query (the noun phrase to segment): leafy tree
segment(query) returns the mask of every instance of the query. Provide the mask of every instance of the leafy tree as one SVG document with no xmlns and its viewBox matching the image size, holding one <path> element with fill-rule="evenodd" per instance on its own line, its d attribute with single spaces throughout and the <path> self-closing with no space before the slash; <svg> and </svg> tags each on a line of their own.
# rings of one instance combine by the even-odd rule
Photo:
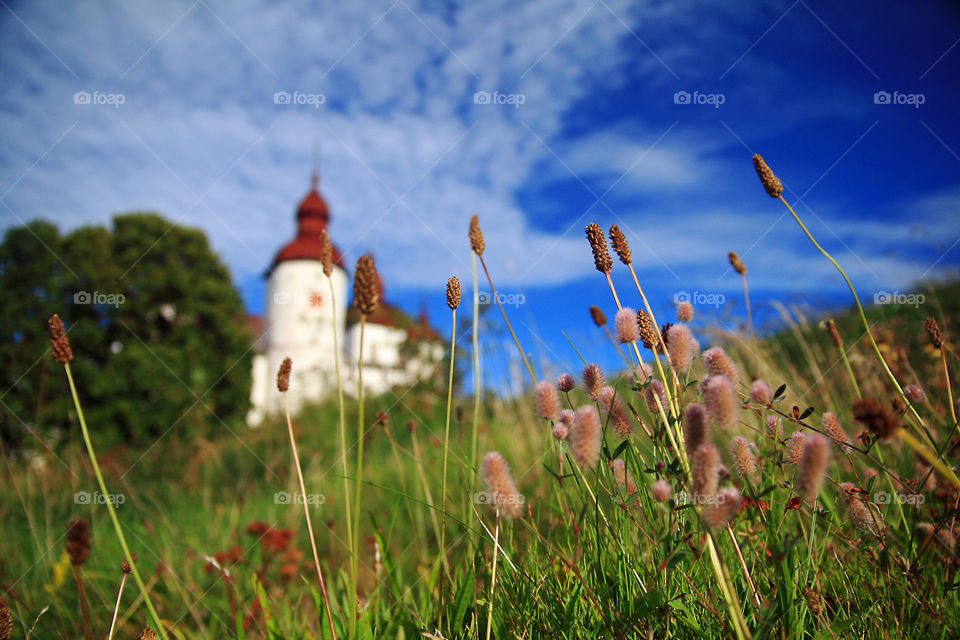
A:
<svg viewBox="0 0 960 640">
<path fill-rule="evenodd" d="M 62 237 L 54 225 L 41 221 L 7 231 L 0 247 L 0 295 L 5 302 L 0 327 L 0 436 L 7 445 L 36 445 L 35 438 L 52 439 L 74 423 L 63 373 L 50 364 L 45 319 L 57 312 L 66 323 L 75 358 L 71 365 L 80 383 L 81 397 L 91 428 L 108 440 L 146 443 L 180 430 L 206 436 L 222 428 L 238 429 L 248 407 L 252 339 L 243 320 L 243 306 L 227 269 L 211 250 L 202 231 L 177 226 L 155 214 L 132 213 L 114 217 L 112 228 L 82 227 Z"/>
</svg>

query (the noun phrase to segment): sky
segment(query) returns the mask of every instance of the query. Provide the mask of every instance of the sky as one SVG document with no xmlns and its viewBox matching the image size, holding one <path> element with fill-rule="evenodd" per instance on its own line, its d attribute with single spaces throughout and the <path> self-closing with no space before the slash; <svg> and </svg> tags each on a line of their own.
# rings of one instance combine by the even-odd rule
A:
<svg viewBox="0 0 960 640">
<path fill-rule="evenodd" d="M 587 222 L 621 225 L 631 243 L 637 274 L 661 321 L 670 320 L 674 301 L 686 293 L 696 304 L 698 326 L 739 327 L 745 314 L 740 279 L 727 263 L 727 251 L 737 251 L 747 265 L 753 311 L 765 327 L 776 316 L 772 302 L 838 307 L 850 302 L 838 273 L 810 244 L 784 208 L 761 190 L 750 157 L 761 152 L 785 184 L 785 195 L 817 239 L 840 260 L 865 300 L 955 275 L 960 261 L 960 120 L 960 10 L 954 3 L 881 1 L 673 2 L 581 1 L 395 2 L 16 2 L 0 0 L 0 140 L 0 229 L 44 217 L 66 230 L 85 224 L 107 224 L 115 213 L 147 209 L 206 232 L 253 313 L 264 310 L 264 273 L 277 250 L 295 234 L 294 209 L 307 190 L 315 156 L 320 159 L 321 189 L 332 210 L 331 236 L 351 264 L 363 252 L 375 255 L 388 299 L 415 314 L 424 304 L 438 327 L 448 323 L 443 291 L 448 275 L 471 280 L 467 223 L 477 213 L 487 239 L 485 257 L 524 345 L 556 370 L 580 366 L 568 339 L 608 363 L 617 357 L 586 314 L 590 304 L 615 312 L 606 282 L 594 269 L 583 231 Z M 613 275 L 626 305 L 639 305 L 633 282 L 619 265 Z"/>
</svg>

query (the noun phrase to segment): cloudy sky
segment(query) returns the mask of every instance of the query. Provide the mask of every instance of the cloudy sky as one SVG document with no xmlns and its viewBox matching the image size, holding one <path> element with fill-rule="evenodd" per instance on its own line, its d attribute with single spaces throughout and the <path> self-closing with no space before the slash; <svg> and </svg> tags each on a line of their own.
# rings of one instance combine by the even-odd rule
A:
<svg viewBox="0 0 960 640">
<path fill-rule="evenodd" d="M 761 191 L 749 159 L 762 152 L 786 184 L 786 194 L 817 237 L 843 262 L 865 297 L 945 276 L 960 265 L 960 123 L 957 119 L 960 60 L 960 11 L 951 3 L 780 1 L 751 3 L 626 1 L 380 2 L 16 2 L 1 0 L 0 228 L 43 217 L 67 229 L 131 210 L 155 210 L 180 223 L 203 228 L 230 268 L 251 312 L 263 310 L 263 272 L 294 231 L 293 209 L 307 189 L 315 148 L 319 147 L 322 190 L 333 210 L 332 236 L 351 262 L 364 251 L 375 254 L 390 297 L 413 312 L 425 301 L 435 318 L 443 313 L 442 289 L 449 273 L 470 280 L 466 222 L 477 212 L 487 236 L 488 262 L 500 289 L 525 303 L 512 308 L 530 347 L 564 363 L 574 357 L 560 330 L 579 340 L 595 340 L 585 309 L 592 302 L 612 309 L 602 276 L 593 271 L 582 228 L 589 221 L 621 224 L 633 245 L 635 264 L 657 308 L 665 314 L 678 291 L 726 295 L 727 307 L 702 309 L 702 318 L 742 315 L 738 276 L 727 267 L 726 252 L 736 250 L 744 258 L 760 314 L 771 300 L 845 303 L 841 282 L 780 206 Z"/>
</svg>

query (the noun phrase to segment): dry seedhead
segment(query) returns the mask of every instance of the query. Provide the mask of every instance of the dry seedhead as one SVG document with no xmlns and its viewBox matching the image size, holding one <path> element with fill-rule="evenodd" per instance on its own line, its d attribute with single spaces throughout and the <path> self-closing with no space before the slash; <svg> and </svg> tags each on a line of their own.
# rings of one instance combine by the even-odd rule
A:
<svg viewBox="0 0 960 640">
<path fill-rule="evenodd" d="M 75 519 L 68 526 L 65 549 L 70 559 L 71 564 L 76 567 L 82 566 L 88 557 L 91 547 L 91 534 L 86 519 Z"/>
<path fill-rule="evenodd" d="M 637 310 L 637 324 L 639 328 L 639 336 L 645 348 L 652 350 L 659 345 L 659 335 L 649 315 L 643 309 Z"/>
<path fill-rule="evenodd" d="M 703 406 L 697 403 L 691 403 L 684 410 L 683 428 L 684 446 L 689 457 L 700 445 L 708 441 L 710 436 L 706 412 Z"/>
<path fill-rule="evenodd" d="M 745 438 L 741 436 L 736 436 L 731 443 L 731 452 L 733 457 L 736 470 L 741 479 L 756 482 L 758 479 L 758 466 L 756 457 L 751 449 L 751 443 Z"/>
<path fill-rule="evenodd" d="M 127 574 L 131 574 L 132 570 L 130 565 L 126 559 L 123 559 L 120 566 L 122 573 Z M 136 553 L 131 551 L 131 557 L 134 563 L 136 563 L 137 559 Z"/>
<path fill-rule="evenodd" d="M 483 254 L 485 247 L 485 243 L 483 234 L 480 228 L 477 215 L 472 215 L 469 226 L 469 238 L 472 250 L 479 256 Z"/>
<path fill-rule="evenodd" d="M 630 265 L 632 261 L 632 255 L 626 237 L 615 223 L 609 230 L 609 235 L 612 247 L 624 265 Z"/>
<path fill-rule="evenodd" d="M 461 285 L 459 279 L 454 276 L 448 279 L 446 290 L 446 300 L 448 307 L 452 310 L 456 310 L 459 305 L 461 297 Z"/>
<path fill-rule="evenodd" d="M 932 345 L 938 350 L 942 350 L 944 342 L 940 328 L 935 318 L 929 317 L 923 321 L 923 327 L 929 336 Z"/>
<path fill-rule="evenodd" d="M 65 330 L 64 325 L 58 314 L 54 314 L 48 321 L 48 328 L 51 344 L 52 355 L 57 363 L 65 364 L 74 358 L 72 352 Z"/>
<path fill-rule="evenodd" d="M 843 349 L 843 342 L 834 320 L 828 319 L 825 323 L 825 328 L 831 338 L 831 339 L 837 348 Z"/>
<path fill-rule="evenodd" d="M 355 267 L 353 292 L 354 296 L 354 303 L 364 316 L 368 316 L 374 313 L 379 305 L 379 297 L 378 276 L 373 258 L 367 254 L 358 259 Z"/>
<path fill-rule="evenodd" d="M 694 451 L 690 461 L 691 485 L 690 490 L 693 503 L 703 505 L 716 494 L 719 481 L 720 469 L 720 455 L 716 446 L 709 442 L 701 445 Z"/>
<path fill-rule="evenodd" d="M 858 529 L 869 533 L 876 534 L 877 532 L 876 524 L 868 506 L 865 502 L 860 491 L 856 490 L 854 485 L 849 482 L 843 482 L 840 486 L 841 491 L 840 496 L 848 515 L 850 519 Z"/>
<path fill-rule="evenodd" d="M 864 397 L 854 402 L 852 409 L 853 418 L 864 425 L 872 435 L 881 440 L 885 440 L 891 437 L 900 427 L 900 422 L 898 417 L 891 408 L 886 406 L 876 399 L 871 397 Z"/>
<path fill-rule="evenodd" d="M 733 361 L 722 347 L 713 347 L 703 352 L 702 359 L 707 373 L 712 376 L 723 376 L 729 379 L 733 384 L 736 387 L 740 379 L 739 371 Z"/>
<path fill-rule="evenodd" d="M 333 270 L 333 260 L 332 247 L 327 230 L 325 229 L 321 231 L 320 238 L 321 243 L 320 252 L 320 258 L 324 274 L 329 278 L 332 274 Z"/>
<path fill-rule="evenodd" d="M 9 640 L 11 637 L 13 629 L 13 618 L 11 613 L 4 598 L 0 595 L 0 640 Z"/>
<path fill-rule="evenodd" d="M 586 236 L 590 244 L 594 259 L 596 268 L 600 273 L 608 274 L 612 268 L 612 262 L 606 246 L 606 243 L 602 229 L 598 224 L 591 222 L 585 227 Z"/>
<path fill-rule="evenodd" d="M 589 311 L 592 319 L 596 325 L 596 326 L 601 327 L 605 325 L 607 321 L 606 316 L 600 308 L 596 306 L 590 306 Z"/>
<path fill-rule="evenodd" d="M 286 357 L 282 362 L 278 370 L 277 379 L 277 387 L 280 392 L 283 393 L 287 392 L 289 388 L 290 378 L 292 367 L 292 358 Z"/>
<path fill-rule="evenodd" d="M 740 275 L 743 276 L 747 273 L 747 269 L 745 265 L 739 256 L 736 252 L 730 251 L 728 254 L 728 259 L 732 268 Z"/>
<path fill-rule="evenodd" d="M 753 155 L 753 163 L 758 176 L 764 188 L 769 196 L 773 198 L 778 198 L 782 194 L 783 186 L 781 182 L 774 174 L 760 154 Z"/>
<path fill-rule="evenodd" d="M 824 431 L 834 442 L 843 455 L 849 455 L 852 445 L 852 441 L 849 436 L 843 428 L 838 417 L 833 412 L 826 412 L 822 418 L 822 426 Z"/>
</svg>

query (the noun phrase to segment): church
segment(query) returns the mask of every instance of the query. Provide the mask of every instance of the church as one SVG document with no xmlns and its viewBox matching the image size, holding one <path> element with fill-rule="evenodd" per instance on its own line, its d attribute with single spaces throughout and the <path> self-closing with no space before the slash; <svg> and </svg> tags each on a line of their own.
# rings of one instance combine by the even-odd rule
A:
<svg viewBox="0 0 960 640">
<path fill-rule="evenodd" d="M 350 277 L 342 255 L 334 243 L 333 250 L 333 272 L 328 280 L 321 263 L 321 232 L 328 228 L 331 213 L 319 190 L 318 173 L 313 171 L 310 190 L 296 209 L 297 235 L 278 251 L 265 276 L 267 284 L 264 316 L 247 316 L 256 341 L 252 367 L 251 408 L 246 419 L 250 426 L 259 425 L 266 417 L 283 412 L 282 399 L 275 385 L 276 374 L 284 358 L 289 357 L 294 361 L 288 397 L 291 412 L 336 396 L 337 374 L 335 353 L 339 355 L 340 376 L 345 394 L 356 395 L 360 340 L 358 311 L 348 301 Z M 377 395 L 395 389 L 433 381 L 443 370 L 445 346 L 441 335 L 430 326 L 425 313 L 415 320 L 385 298 L 382 275 L 379 284 L 380 305 L 377 311 L 367 318 L 363 347 L 363 382 L 365 395 Z"/>
</svg>

